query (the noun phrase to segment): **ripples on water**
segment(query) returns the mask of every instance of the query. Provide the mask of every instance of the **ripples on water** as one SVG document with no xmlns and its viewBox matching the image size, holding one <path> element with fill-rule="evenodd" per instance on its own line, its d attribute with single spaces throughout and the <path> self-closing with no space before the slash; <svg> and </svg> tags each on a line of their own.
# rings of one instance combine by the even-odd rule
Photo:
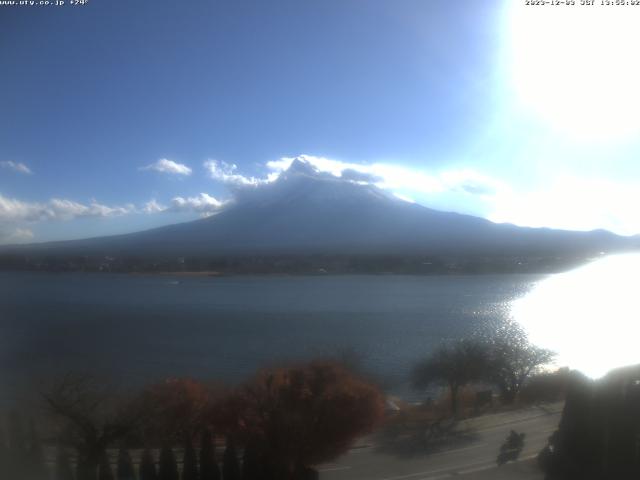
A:
<svg viewBox="0 0 640 480">
<path fill-rule="evenodd" d="M 292 360 L 331 355 L 356 357 L 365 371 L 370 372 L 396 392 L 410 393 L 407 384 L 412 364 L 425 357 L 443 339 L 457 338 L 485 329 L 509 315 L 510 301 L 524 295 L 541 276 L 532 275 L 430 276 L 373 275 L 365 276 L 265 277 L 179 277 L 84 274 L 0 273 L 0 387 L 76 369 L 105 371 L 130 382 L 145 383 L 158 377 L 187 375 L 233 382 L 246 378 L 258 368 Z"/>
<path fill-rule="evenodd" d="M 579 369 L 596 378 L 613 367 L 640 362 L 638 305 L 640 266 L 640 254 L 605 258 L 570 272 L 547 277 L 536 275 L 406 276 L 238 277 L 219 278 L 81 274 L 0 273 L 0 397 L 23 383 L 33 383 L 65 371 L 84 369 L 104 371 L 130 382 L 145 383 L 162 376 L 181 375 L 237 381 L 245 378 L 260 367 L 290 360 L 325 355 L 353 354 L 367 371 L 374 372 L 393 392 L 410 395 L 407 382 L 411 366 L 444 339 L 459 338 L 481 330 L 488 331 L 511 315 L 527 329 L 533 342 L 559 352 L 559 363 Z"/>
<path fill-rule="evenodd" d="M 558 354 L 557 365 L 573 367 L 596 379 L 616 367 L 640 363 L 640 310 L 638 304 L 640 296 L 640 254 L 629 254 L 606 257 L 569 272 L 552 276 L 540 282 L 524 297 L 513 302 L 512 315 L 528 332 L 531 340 L 538 345 L 555 350 Z"/>
</svg>

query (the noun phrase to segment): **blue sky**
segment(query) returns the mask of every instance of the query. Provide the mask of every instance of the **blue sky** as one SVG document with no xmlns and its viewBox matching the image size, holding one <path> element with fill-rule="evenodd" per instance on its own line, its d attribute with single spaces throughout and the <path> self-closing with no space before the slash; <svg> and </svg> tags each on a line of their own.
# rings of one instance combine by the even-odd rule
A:
<svg viewBox="0 0 640 480">
<path fill-rule="evenodd" d="M 381 187 L 433 208 L 464 212 L 518 224 L 575 229 L 607 228 L 622 234 L 640 233 L 638 182 L 640 178 L 640 81 L 635 50 L 639 9 L 588 7 L 525 9 L 521 1 L 327 0 L 317 1 L 90 0 L 86 6 L 0 6 L 0 242 L 41 241 L 127 232 L 194 218 L 219 210 L 232 196 L 230 186 L 272 180 L 293 157 L 302 155 L 318 168 L 338 175 L 347 167 L 377 176 Z"/>
</svg>

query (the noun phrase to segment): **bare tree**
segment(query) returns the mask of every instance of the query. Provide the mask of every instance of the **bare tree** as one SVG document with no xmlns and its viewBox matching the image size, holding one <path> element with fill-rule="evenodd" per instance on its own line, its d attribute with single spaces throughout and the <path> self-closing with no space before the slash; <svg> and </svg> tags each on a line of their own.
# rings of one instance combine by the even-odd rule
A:
<svg viewBox="0 0 640 480">
<path fill-rule="evenodd" d="M 451 344 L 445 344 L 436 349 L 427 359 L 417 365 L 412 373 L 414 387 L 425 388 L 435 384 L 448 386 L 450 393 L 452 415 L 456 416 L 458 412 L 458 392 L 460 388 L 474 381 L 482 379 L 487 365 L 488 353 L 481 342 L 470 340 L 464 340 Z"/>
<path fill-rule="evenodd" d="M 49 411 L 56 420 L 59 442 L 71 446 L 76 450 L 78 457 L 77 480 L 95 480 L 99 464 L 108 446 L 132 432 L 144 419 L 146 415 L 144 409 L 138 407 L 136 402 L 115 394 L 113 386 L 88 375 L 66 375 L 43 394 Z"/>
<path fill-rule="evenodd" d="M 73 480 L 73 475 L 70 460 L 68 455 L 65 449 L 61 447 L 58 447 L 54 471 L 53 480 Z"/>
<path fill-rule="evenodd" d="M 520 391 L 524 383 L 534 374 L 539 372 L 542 367 L 550 363 L 555 358 L 555 353 L 550 350 L 539 347 L 531 343 L 525 330 L 518 324 L 514 322 L 505 322 L 492 337 L 486 339 L 488 354 L 488 361 L 486 373 L 486 379 L 497 386 L 500 391 L 503 403 L 512 403 Z"/>
</svg>

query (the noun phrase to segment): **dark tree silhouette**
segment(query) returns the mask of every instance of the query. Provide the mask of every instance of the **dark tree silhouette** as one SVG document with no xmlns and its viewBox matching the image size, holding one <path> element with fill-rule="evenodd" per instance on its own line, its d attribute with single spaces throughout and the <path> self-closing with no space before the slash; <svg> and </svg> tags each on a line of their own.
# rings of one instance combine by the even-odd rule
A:
<svg viewBox="0 0 640 480">
<path fill-rule="evenodd" d="M 99 463 L 98 472 L 98 480 L 114 480 L 113 472 L 112 471 L 109 458 L 106 452 L 103 452 L 101 459 Z"/>
<path fill-rule="evenodd" d="M 241 480 L 240 469 L 235 443 L 232 437 L 227 437 L 225 450 L 223 456 L 223 480 Z"/>
<path fill-rule="evenodd" d="M 171 447 L 167 445 L 162 447 L 160 452 L 158 476 L 158 480 L 179 480 L 179 476 L 176 458 L 174 453 Z"/>
<path fill-rule="evenodd" d="M 209 430 L 206 430 L 202 432 L 200 447 L 201 445 L 200 454 L 200 476 L 201 480 L 220 480 L 221 476 L 219 468 L 217 463 L 215 451 L 215 446 L 213 441 L 213 437 Z"/>
<path fill-rule="evenodd" d="M 5 439 L 4 432 L 0 427 L 0 472 L 9 472 L 9 453 L 7 445 Z"/>
<path fill-rule="evenodd" d="M 120 448 L 118 454 L 118 459 L 116 475 L 118 480 L 135 480 L 135 475 L 134 466 L 130 455 L 128 450 L 124 448 Z"/>
<path fill-rule="evenodd" d="M 35 423 L 31 419 L 29 427 L 29 435 L 27 455 L 27 467 L 30 480 L 48 480 L 48 472 L 45 463 L 45 459 L 41 441 L 35 426 Z"/>
<path fill-rule="evenodd" d="M 0 474 L 12 478 L 23 478 L 31 480 L 35 480 L 44 479 L 44 461 L 39 440 L 35 434 L 35 431 L 30 431 L 28 437 L 26 434 L 22 417 L 18 411 L 11 411 L 8 416 L 8 443 L 5 443 L 5 439 L 0 430 L 0 469 Z"/>
<path fill-rule="evenodd" d="M 230 397 L 226 404 L 220 405 L 218 410 L 227 420 L 236 416 L 236 431 L 243 444 L 256 448 L 261 470 L 284 480 L 298 478 L 307 466 L 316 465 L 330 460 L 348 450 L 355 438 L 369 431 L 384 417 L 384 399 L 377 388 L 354 376 L 342 366 L 327 362 L 314 362 L 304 366 L 278 369 L 263 372 L 247 385 Z"/>
<path fill-rule="evenodd" d="M 542 367 L 550 363 L 556 355 L 552 351 L 535 346 L 530 342 L 526 333 L 520 325 L 514 322 L 505 322 L 492 337 L 486 339 L 488 354 L 488 359 L 486 371 L 486 379 L 495 384 L 499 389 L 503 403 L 512 403 L 520 391 L 525 382 Z"/>
<path fill-rule="evenodd" d="M 259 453 L 255 445 L 250 443 L 245 446 L 243 454 L 242 467 L 242 480 L 261 480 L 266 476 L 266 472 L 264 472 L 265 464 L 259 457 Z"/>
<path fill-rule="evenodd" d="M 438 384 L 447 386 L 450 392 L 451 410 L 455 417 L 458 413 L 458 390 L 473 381 L 482 379 L 487 365 L 488 353 L 486 348 L 481 343 L 470 340 L 463 340 L 452 344 L 446 344 L 439 347 L 424 361 L 418 364 L 412 372 L 413 384 L 418 388 L 426 388 L 431 385 Z"/>
<path fill-rule="evenodd" d="M 198 475 L 197 456 L 190 437 L 187 437 L 185 444 L 183 462 L 182 480 L 198 480 Z"/>
<path fill-rule="evenodd" d="M 544 372 L 532 375 L 519 392 L 519 398 L 526 403 L 557 402 L 565 397 L 571 377 L 571 371 L 566 367 L 554 371 Z"/>
<path fill-rule="evenodd" d="M 218 395 L 215 388 L 189 378 L 170 378 L 161 383 L 155 384 L 145 389 L 142 397 L 146 410 L 151 413 L 150 420 L 145 426 L 145 436 L 151 441 L 160 441 L 175 444 L 183 441 L 187 437 L 193 440 L 200 431 L 205 423 L 204 418 L 210 408 L 213 398 Z"/>
<path fill-rule="evenodd" d="M 76 461 L 76 472 L 75 476 L 76 480 L 96 480 L 100 461 L 99 457 L 96 461 L 94 458 L 88 459 L 84 454 L 78 451 Z"/>
<path fill-rule="evenodd" d="M 25 432 L 23 420 L 19 412 L 15 411 L 10 411 L 8 419 L 8 432 L 9 436 L 8 455 L 8 470 L 13 477 L 24 477 L 27 473 L 29 469 L 29 459 L 28 444 Z"/>
<path fill-rule="evenodd" d="M 566 400 L 558 428 L 549 439 L 549 443 L 539 455 L 538 462 L 546 474 L 545 478 L 551 480 L 614 480 L 635 480 L 640 478 L 640 468 L 638 446 L 640 435 L 640 364 L 615 369 L 599 380 L 592 380 L 577 372 L 572 372 L 567 391 Z"/>
<path fill-rule="evenodd" d="M 15 453 L 21 452 L 25 452 L 27 448 L 27 441 L 23 421 L 21 416 L 16 410 L 9 413 L 9 441 L 11 450 Z"/>
<path fill-rule="evenodd" d="M 140 480 L 158 480 L 157 472 L 154 458 L 149 450 L 145 449 L 142 454 L 141 459 L 139 470 L 140 474 Z"/>
<path fill-rule="evenodd" d="M 74 478 L 68 453 L 64 448 L 58 446 L 56 457 L 53 480 L 74 480 Z"/>
<path fill-rule="evenodd" d="M 73 446 L 78 453 L 77 480 L 95 480 L 98 466 L 107 446 L 126 436 L 137 428 L 148 417 L 149 413 L 140 402 L 119 397 L 112 385 L 87 375 L 67 375 L 57 382 L 43 395 L 47 403 L 48 410 L 58 422 L 58 438 L 62 443 Z"/>
</svg>

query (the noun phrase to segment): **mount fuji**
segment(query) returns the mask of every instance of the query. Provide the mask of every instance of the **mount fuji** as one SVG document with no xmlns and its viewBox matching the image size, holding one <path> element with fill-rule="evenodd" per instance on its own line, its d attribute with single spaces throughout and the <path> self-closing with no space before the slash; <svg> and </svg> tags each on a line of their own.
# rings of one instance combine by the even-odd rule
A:
<svg viewBox="0 0 640 480">
<path fill-rule="evenodd" d="M 483 257 L 510 256 L 586 256 L 601 253 L 637 249 L 640 245 L 640 237 L 620 237 L 604 230 L 585 232 L 519 227 L 509 224 L 498 224 L 473 216 L 435 210 L 402 200 L 366 182 L 319 172 L 309 163 L 296 159 L 276 181 L 239 189 L 234 200 L 210 217 L 135 233 L 78 240 L 16 246 L 4 248 L 2 253 L 103 256 L 174 257 L 204 257 L 278 255 L 411 255 Z"/>
</svg>

